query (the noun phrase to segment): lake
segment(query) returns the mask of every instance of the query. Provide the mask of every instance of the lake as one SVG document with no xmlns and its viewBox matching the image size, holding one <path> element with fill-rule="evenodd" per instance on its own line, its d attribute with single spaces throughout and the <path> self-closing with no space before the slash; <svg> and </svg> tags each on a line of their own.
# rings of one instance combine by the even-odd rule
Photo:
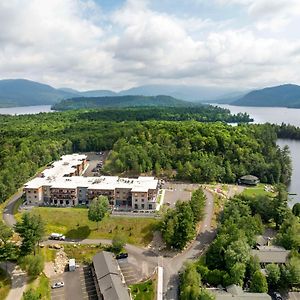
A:
<svg viewBox="0 0 300 300">
<path fill-rule="evenodd" d="M 233 114 L 239 113 L 240 112 L 244 113 L 245 112 L 249 114 L 253 118 L 255 123 L 265 123 L 267 122 L 277 124 L 285 123 L 300 127 L 300 109 L 285 108 L 253 107 L 247 107 L 227 105 L 214 104 L 220 107 L 229 109 Z M 300 162 L 299 158 L 300 148 L 300 141 L 284 139 L 278 139 L 277 144 L 281 147 L 285 146 L 283 145 L 288 145 L 291 152 L 292 163 L 293 171 L 291 182 L 288 189 L 290 193 L 298 195 L 289 197 L 291 198 L 290 206 L 300 201 Z"/>
<path fill-rule="evenodd" d="M 0 114 L 18 115 L 31 114 L 36 114 L 42 112 L 51 112 L 51 105 L 39 105 L 35 106 L 31 106 L 17 107 L 4 108 L 0 108 Z"/>
</svg>

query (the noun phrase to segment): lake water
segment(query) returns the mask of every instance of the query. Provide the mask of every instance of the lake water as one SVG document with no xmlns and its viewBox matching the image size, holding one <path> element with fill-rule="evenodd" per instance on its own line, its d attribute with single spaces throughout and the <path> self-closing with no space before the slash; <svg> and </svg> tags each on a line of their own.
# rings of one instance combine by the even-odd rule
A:
<svg viewBox="0 0 300 300">
<path fill-rule="evenodd" d="M 253 118 L 255 123 L 265 123 L 267 122 L 277 124 L 285 123 L 300 127 L 300 109 L 283 108 L 255 107 L 247 107 L 227 105 L 223 105 L 215 104 L 223 108 L 227 108 L 234 114 L 241 112 L 242 113 L 246 112 Z M 289 188 L 289 192 L 293 194 L 298 194 L 290 197 L 291 199 L 290 206 L 297 202 L 300 202 L 300 162 L 299 158 L 300 150 L 300 141 L 285 139 L 279 139 L 277 143 L 281 147 L 288 145 L 291 153 L 293 172 Z"/>
<path fill-rule="evenodd" d="M 51 112 L 51 105 L 40 105 L 36 106 L 32 106 L 16 107 L 4 108 L 0 108 L 0 114 L 18 115 L 31 114 L 36 114 L 42 112 Z"/>
</svg>

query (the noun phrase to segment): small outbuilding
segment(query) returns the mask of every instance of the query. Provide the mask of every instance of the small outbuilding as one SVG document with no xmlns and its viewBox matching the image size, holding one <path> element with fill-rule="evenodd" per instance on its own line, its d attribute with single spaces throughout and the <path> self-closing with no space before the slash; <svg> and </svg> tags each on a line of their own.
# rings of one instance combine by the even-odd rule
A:
<svg viewBox="0 0 300 300">
<path fill-rule="evenodd" d="M 258 177 L 257 177 L 253 175 L 244 175 L 246 176 L 242 176 L 238 181 L 239 184 L 250 185 L 255 186 L 260 182 Z"/>
</svg>

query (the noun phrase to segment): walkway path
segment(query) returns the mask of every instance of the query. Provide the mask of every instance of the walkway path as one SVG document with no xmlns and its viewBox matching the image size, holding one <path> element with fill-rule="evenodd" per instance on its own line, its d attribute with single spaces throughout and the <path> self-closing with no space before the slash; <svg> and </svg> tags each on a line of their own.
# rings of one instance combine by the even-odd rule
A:
<svg viewBox="0 0 300 300">
<path fill-rule="evenodd" d="M 7 297 L 6 300 L 18 300 L 22 298 L 23 293 L 26 289 L 27 285 L 27 279 L 26 272 L 22 271 L 16 264 L 8 262 L 7 265 L 7 270 L 10 276 L 11 276 L 12 284 L 12 288 L 11 288 Z M 0 263 L 1 268 L 6 269 L 6 264 L 4 263 Z"/>
</svg>

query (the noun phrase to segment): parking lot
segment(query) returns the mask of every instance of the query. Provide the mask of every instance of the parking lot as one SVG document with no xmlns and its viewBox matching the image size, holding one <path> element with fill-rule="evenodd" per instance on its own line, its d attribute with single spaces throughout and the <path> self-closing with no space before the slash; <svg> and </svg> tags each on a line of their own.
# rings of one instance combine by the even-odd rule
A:
<svg viewBox="0 0 300 300">
<path fill-rule="evenodd" d="M 108 151 L 103 151 L 105 152 L 92 152 L 84 153 L 87 155 L 88 163 L 89 165 L 87 169 L 84 173 L 83 176 L 87 177 L 96 176 L 100 176 L 101 174 L 101 167 L 98 165 L 97 167 L 97 164 L 102 164 L 103 166 L 105 159 L 106 159 L 108 155 Z M 97 168 L 97 172 L 96 170 Z"/>
<path fill-rule="evenodd" d="M 55 289 L 51 289 L 51 299 L 56 300 L 70 300 L 68 299 L 77 300 L 87 299 L 90 300 L 94 300 L 98 299 L 95 286 L 94 280 L 91 273 L 90 266 L 84 266 L 77 269 L 73 272 L 66 272 L 61 276 L 51 280 L 51 284 L 52 286 L 55 282 L 62 281 L 65 283 L 64 287 Z"/>
<path fill-rule="evenodd" d="M 200 184 L 190 184 L 170 183 L 168 182 L 164 184 L 163 189 L 165 189 L 164 202 L 164 204 L 166 204 L 171 207 L 174 207 L 176 203 L 178 200 L 185 201 L 189 201 L 191 198 L 192 191 L 198 188 Z"/>
<path fill-rule="evenodd" d="M 96 291 L 95 283 L 93 277 L 92 278 L 91 267 L 89 266 L 85 266 L 81 268 L 80 269 L 80 281 L 83 297 L 82 299 L 96 300 L 98 299 Z"/>
<path fill-rule="evenodd" d="M 65 300 L 65 287 L 60 287 L 62 288 L 51 289 L 51 299 L 56 300 Z M 51 280 L 51 286 L 55 283 L 60 281 L 64 281 L 63 275 L 59 277 L 55 277 L 57 278 Z"/>
<path fill-rule="evenodd" d="M 139 281 L 138 275 L 136 271 L 136 268 L 129 263 L 127 258 L 123 259 L 119 259 L 118 262 L 119 265 L 125 280 L 127 285 L 130 285 L 135 283 Z"/>
</svg>

